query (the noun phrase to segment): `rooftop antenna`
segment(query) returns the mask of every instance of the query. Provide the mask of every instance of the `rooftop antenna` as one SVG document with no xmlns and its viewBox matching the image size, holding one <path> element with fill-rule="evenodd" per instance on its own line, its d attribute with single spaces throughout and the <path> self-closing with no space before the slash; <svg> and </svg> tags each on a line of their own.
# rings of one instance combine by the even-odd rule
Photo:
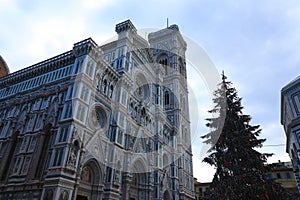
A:
<svg viewBox="0 0 300 200">
<path fill-rule="evenodd" d="M 167 17 L 167 29 L 169 26 L 169 21 Z"/>
</svg>

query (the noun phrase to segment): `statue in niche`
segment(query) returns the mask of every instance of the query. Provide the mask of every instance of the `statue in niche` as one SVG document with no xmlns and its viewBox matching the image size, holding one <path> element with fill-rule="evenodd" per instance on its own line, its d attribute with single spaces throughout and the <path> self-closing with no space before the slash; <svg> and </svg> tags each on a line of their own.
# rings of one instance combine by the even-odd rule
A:
<svg viewBox="0 0 300 200">
<path fill-rule="evenodd" d="M 68 200 L 69 198 L 68 192 L 64 190 L 62 191 L 61 192 L 59 198 L 59 200 Z"/>
<path fill-rule="evenodd" d="M 91 182 L 91 175 L 88 167 L 86 165 L 82 170 L 81 179 L 86 182 Z"/>
<path fill-rule="evenodd" d="M 115 174 L 114 181 L 117 183 L 119 183 L 120 172 L 117 170 L 116 169 Z"/>
<path fill-rule="evenodd" d="M 77 150 L 75 149 L 71 149 L 71 152 L 69 158 L 69 163 L 68 161 L 69 165 L 70 165 L 74 167 L 76 163 L 77 157 Z"/>
<path fill-rule="evenodd" d="M 53 190 L 47 190 L 44 197 L 44 200 L 52 200 L 53 198 Z"/>
<path fill-rule="evenodd" d="M 117 166 L 116 167 L 114 180 L 117 184 L 118 183 L 120 178 L 120 174 L 121 164 L 119 159 L 118 158 Z"/>
</svg>

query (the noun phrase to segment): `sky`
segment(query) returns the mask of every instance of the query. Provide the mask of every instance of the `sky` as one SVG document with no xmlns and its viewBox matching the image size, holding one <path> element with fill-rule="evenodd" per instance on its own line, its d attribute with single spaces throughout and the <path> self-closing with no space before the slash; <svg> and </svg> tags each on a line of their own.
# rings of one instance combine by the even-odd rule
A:
<svg viewBox="0 0 300 200">
<path fill-rule="evenodd" d="M 6 61 L 12 73 L 13 72 L 69 50 L 73 47 L 73 44 L 91 36 L 99 45 L 117 34 L 114 32 L 115 24 L 130 19 L 137 29 L 152 28 L 160 29 L 166 27 L 167 17 L 170 24 L 177 24 L 182 34 L 191 40 L 201 48 L 220 74 L 224 70 L 228 78 L 238 90 L 239 96 L 243 98 L 242 103 L 245 109 L 243 113 L 251 115 L 253 125 L 260 124 L 262 129 L 261 138 L 266 138 L 265 146 L 259 151 L 274 154 L 267 162 L 290 161 L 285 151 L 286 140 L 284 131 L 280 123 L 280 92 L 282 87 L 299 75 L 300 57 L 300 2 L 296 0 L 285 1 L 273 0 L 258 1 L 246 0 L 237 1 L 231 0 L 218 1 L 212 0 L 159 1 L 117 0 L 67 0 L 63 1 L 53 0 L 49 1 L 27 0 L 0 0 L 0 54 Z M 193 77 L 192 67 L 188 72 L 188 81 L 191 101 L 197 99 L 190 104 L 190 111 L 198 110 L 198 116 L 192 121 L 193 131 L 192 136 L 194 175 L 200 182 L 210 182 L 214 173 L 214 167 L 201 162 L 204 155 L 202 141 L 199 137 L 209 131 L 205 126 L 205 118 L 209 116 L 206 112 L 212 107 L 210 91 L 205 83 L 205 77 L 200 80 Z"/>
</svg>

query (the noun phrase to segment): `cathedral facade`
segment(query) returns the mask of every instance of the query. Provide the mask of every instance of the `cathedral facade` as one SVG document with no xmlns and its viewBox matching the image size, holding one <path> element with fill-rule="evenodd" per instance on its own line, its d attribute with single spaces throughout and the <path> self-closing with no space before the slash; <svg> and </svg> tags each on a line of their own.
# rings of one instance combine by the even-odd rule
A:
<svg viewBox="0 0 300 200">
<path fill-rule="evenodd" d="M 116 25 L 117 39 L 99 46 L 90 38 L 74 44 L 73 49 L 69 51 L 0 78 L 0 199 L 86 200 L 107 199 L 137 200 L 168 199 L 181 200 L 194 198 L 192 159 L 185 53 L 187 46 L 176 24 L 149 34 L 147 40 L 140 36 L 131 21 L 127 20 Z"/>
</svg>

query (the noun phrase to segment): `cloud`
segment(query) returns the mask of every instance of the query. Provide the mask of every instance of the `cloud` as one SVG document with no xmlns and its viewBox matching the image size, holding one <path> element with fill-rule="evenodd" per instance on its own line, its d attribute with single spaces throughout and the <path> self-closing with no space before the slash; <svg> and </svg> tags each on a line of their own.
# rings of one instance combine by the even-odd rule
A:
<svg viewBox="0 0 300 200">
<path fill-rule="evenodd" d="M 17 9 L 17 7 L 16 0 L 0 0 L 0 16 L 1 14 L 1 13 L 5 13 L 9 11 L 9 12 L 16 11 Z"/>
<path fill-rule="evenodd" d="M 83 9 L 90 10 L 88 11 L 93 10 L 99 10 L 104 8 L 109 5 L 113 5 L 118 1 L 114 0 L 86 0 L 82 1 L 79 1 Z"/>
<path fill-rule="evenodd" d="M 206 163 L 202 162 L 202 159 L 199 158 L 194 156 L 193 161 L 193 165 L 194 177 L 196 177 L 199 182 L 211 182 L 213 178 L 215 172 L 215 168 Z"/>
</svg>

